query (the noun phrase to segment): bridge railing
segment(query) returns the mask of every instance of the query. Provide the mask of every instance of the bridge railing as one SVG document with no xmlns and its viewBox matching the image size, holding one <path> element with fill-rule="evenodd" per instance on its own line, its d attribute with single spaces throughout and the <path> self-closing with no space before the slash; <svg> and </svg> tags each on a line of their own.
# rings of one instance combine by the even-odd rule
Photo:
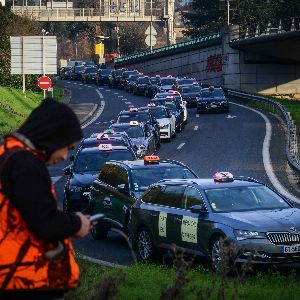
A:
<svg viewBox="0 0 300 300">
<path fill-rule="evenodd" d="M 228 90 L 228 95 L 239 101 L 245 102 L 246 101 L 252 101 L 263 104 L 268 106 L 270 110 L 279 114 L 283 119 L 285 123 L 287 136 L 286 148 L 285 150 L 287 159 L 289 164 L 296 173 L 300 176 L 300 163 L 298 149 L 297 133 L 297 129 L 295 123 L 290 114 L 287 110 L 284 105 L 274 100 L 261 96 L 254 95 L 238 91 L 232 90 Z"/>
</svg>

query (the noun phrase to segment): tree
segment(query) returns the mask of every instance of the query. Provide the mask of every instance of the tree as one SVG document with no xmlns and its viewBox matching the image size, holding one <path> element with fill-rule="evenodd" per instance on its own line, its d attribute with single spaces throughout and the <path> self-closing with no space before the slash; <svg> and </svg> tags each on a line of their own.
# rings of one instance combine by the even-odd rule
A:
<svg viewBox="0 0 300 300">
<path fill-rule="evenodd" d="M 244 28 L 249 25 L 255 26 L 258 24 L 262 24 L 266 25 L 269 21 L 277 22 L 281 19 L 288 19 L 300 16 L 300 0 L 236 0 L 236 10 L 231 13 L 230 22 L 233 24 L 237 24 Z M 226 13 L 228 12 L 219 10 L 219 0 L 192 0 L 190 7 L 189 12 L 183 14 L 187 28 L 185 34 L 191 37 L 195 37 L 202 34 L 205 34 L 219 31 L 225 25 Z"/>
</svg>

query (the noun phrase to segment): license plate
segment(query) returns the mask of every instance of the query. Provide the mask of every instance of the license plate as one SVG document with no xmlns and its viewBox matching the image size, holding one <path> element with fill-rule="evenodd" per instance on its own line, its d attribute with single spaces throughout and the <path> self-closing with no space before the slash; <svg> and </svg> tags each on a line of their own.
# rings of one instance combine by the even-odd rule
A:
<svg viewBox="0 0 300 300">
<path fill-rule="evenodd" d="M 281 246 L 281 252 L 284 253 L 296 253 L 300 252 L 300 244 L 295 244 L 297 245 L 285 246 Z"/>
</svg>

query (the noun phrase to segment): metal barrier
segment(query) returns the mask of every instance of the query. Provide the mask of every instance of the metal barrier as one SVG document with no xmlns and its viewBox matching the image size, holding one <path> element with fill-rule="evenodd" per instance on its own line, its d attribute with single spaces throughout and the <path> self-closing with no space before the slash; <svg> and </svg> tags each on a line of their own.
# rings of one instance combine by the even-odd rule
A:
<svg viewBox="0 0 300 300">
<path fill-rule="evenodd" d="M 300 164 L 298 155 L 297 134 L 297 129 L 293 119 L 290 114 L 286 109 L 285 106 L 278 102 L 267 98 L 262 96 L 258 96 L 232 90 L 228 90 L 227 92 L 229 96 L 239 99 L 258 102 L 267 105 L 271 108 L 273 112 L 278 112 L 283 118 L 286 124 L 287 134 L 286 154 L 289 165 L 300 175 Z"/>
</svg>

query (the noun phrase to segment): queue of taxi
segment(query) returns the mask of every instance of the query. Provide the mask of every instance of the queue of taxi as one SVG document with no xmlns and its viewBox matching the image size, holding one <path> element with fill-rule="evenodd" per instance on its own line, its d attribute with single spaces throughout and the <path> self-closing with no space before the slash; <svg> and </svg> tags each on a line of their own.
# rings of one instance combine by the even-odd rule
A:
<svg viewBox="0 0 300 300">
<path fill-rule="evenodd" d="M 149 77 L 134 70 L 112 70 L 107 80 L 99 81 L 110 86 L 150 98 L 147 106 L 139 107 L 120 112 L 117 117 L 105 131 L 93 134 L 82 141 L 76 154 L 70 158 L 72 164 L 63 170 L 68 177 L 65 189 L 63 207 L 65 211 L 81 211 L 105 215 L 90 232 L 95 240 L 106 239 L 110 230 L 116 228 L 128 235 L 141 260 L 149 261 L 177 246 L 187 255 L 203 257 L 211 262 L 212 269 L 221 272 L 224 261 L 224 247 L 234 247 L 232 261 L 238 265 L 250 260 L 255 264 L 263 265 L 300 262 L 300 211 L 293 202 L 264 184 L 252 178 L 242 177 L 235 178 L 230 172 L 217 172 L 210 178 L 201 178 L 188 166 L 178 161 L 162 159 L 157 155 L 162 140 L 169 141 L 182 131 L 188 122 L 188 107 L 195 107 L 198 113 L 216 111 L 229 112 L 229 103 L 222 88 L 201 86 L 194 78 L 159 77 Z"/>
</svg>

